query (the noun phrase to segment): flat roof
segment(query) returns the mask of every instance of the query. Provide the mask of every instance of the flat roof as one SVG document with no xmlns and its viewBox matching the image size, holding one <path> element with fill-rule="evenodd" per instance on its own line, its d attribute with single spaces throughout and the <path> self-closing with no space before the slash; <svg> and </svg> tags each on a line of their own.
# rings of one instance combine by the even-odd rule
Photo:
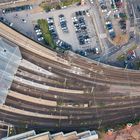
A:
<svg viewBox="0 0 140 140">
<path fill-rule="evenodd" d="M 12 83 L 14 76 L 14 75 L 16 72 L 20 63 L 21 59 L 21 54 L 19 50 L 18 46 L 14 46 L 9 42 L 1 37 L 0 38 L 0 90 L 1 88 L 0 93 L 0 104 L 6 103 L 5 102 L 8 92 L 8 88 L 9 89 Z"/>
</svg>

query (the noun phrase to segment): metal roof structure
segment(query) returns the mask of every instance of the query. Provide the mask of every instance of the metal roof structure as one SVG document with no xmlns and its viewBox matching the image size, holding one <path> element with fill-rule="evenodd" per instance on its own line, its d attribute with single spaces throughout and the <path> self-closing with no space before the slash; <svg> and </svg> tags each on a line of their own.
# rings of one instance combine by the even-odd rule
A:
<svg viewBox="0 0 140 140">
<path fill-rule="evenodd" d="M 2 138 L 2 140 L 98 140 L 98 133 L 97 135 L 96 131 L 92 130 L 94 131 L 90 131 L 90 130 L 79 133 L 77 131 L 73 131 L 65 134 L 62 132 L 57 133 L 53 134 L 52 134 L 48 131 L 43 133 L 37 134 L 36 133 L 33 129 L 32 131 L 30 131 L 19 134 L 9 137 Z"/>
<path fill-rule="evenodd" d="M 7 41 L 1 38 L 0 39 L 0 90 L 1 88 L 0 93 L 0 104 L 6 103 L 5 102 L 7 96 L 8 90 L 10 87 L 14 77 L 14 75 L 16 72 L 20 62 L 21 58 L 21 54 L 18 47 L 16 46 L 14 46 Z"/>
<path fill-rule="evenodd" d="M 25 140 L 29 137 L 35 136 L 36 134 L 37 133 L 33 130 L 19 134 L 9 137 L 2 138 L 2 140 Z"/>
</svg>

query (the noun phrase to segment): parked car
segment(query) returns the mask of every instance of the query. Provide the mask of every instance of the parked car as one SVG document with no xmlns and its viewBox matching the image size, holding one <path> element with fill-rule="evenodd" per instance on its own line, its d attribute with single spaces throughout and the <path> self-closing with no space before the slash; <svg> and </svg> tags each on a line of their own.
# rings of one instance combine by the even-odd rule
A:
<svg viewBox="0 0 140 140">
<path fill-rule="evenodd" d="M 94 3 L 93 0 L 90 0 L 90 3 L 93 4 Z"/>
<path fill-rule="evenodd" d="M 13 26 L 13 23 L 8 21 L 8 20 L 2 17 L 0 17 L 0 21 L 11 27 Z"/>
<path fill-rule="evenodd" d="M 67 25 L 66 20 L 63 14 L 60 14 L 59 16 L 59 20 L 62 31 L 67 32 L 68 32 L 68 28 Z"/>
<path fill-rule="evenodd" d="M 28 22 L 24 19 L 21 20 L 25 23 Z"/>
<path fill-rule="evenodd" d="M 37 35 L 41 35 L 43 33 L 41 32 L 36 32 Z"/>
<path fill-rule="evenodd" d="M 37 35 L 37 40 L 40 41 L 44 40 L 43 36 L 41 35 Z"/>
</svg>

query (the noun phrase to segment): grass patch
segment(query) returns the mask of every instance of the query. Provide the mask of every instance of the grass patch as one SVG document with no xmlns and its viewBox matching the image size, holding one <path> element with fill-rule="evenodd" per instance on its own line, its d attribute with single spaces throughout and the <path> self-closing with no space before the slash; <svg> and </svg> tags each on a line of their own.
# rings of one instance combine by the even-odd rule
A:
<svg viewBox="0 0 140 140">
<path fill-rule="evenodd" d="M 80 3 L 82 1 L 80 0 L 65 0 L 61 1 L 59 4 L 59 2 L 51 4 L 50 4 L 46 2 L 42 2 L 40 5 L 40 7 L 41 7 L 47 12 L 48 12 L 52 9 L 54 9 L 52 8 L 59 10 L 57 9 L 61 9 L 61 7 L 66 6 L 72 5 L 76 3 Z"/>
<path fill-rule="evenodd" d="M 96 105 L 100 108 L 101 108 L 105 107 L 105 103 L 101 102 L 103 103 L 99 103 Z"/>
<path fill-rule="evenodd" d="M 41 7 L 47 12 L 51 11 L 52 8 L 53 10 L 53 8 L 57 10 L 61 9 L 61 7 L 60 3 L 56 3 L 51 5 L 46 3 L 41 3 L 40 6 Z"/>
<path fill-rule="evenodd" d="M 123 53 L 121 56 L 120 54 L 117 58 L 118 61 L 123 61 L 127 58 L 126 57 Z"/>
<path fill-rule="evenodd" d="M 127 50 L 130 51 L 134 50 L 139 46 L 135 45 L 133 46 L 129 49 Z"/>
<path fill-rule="evenodd" d="M 82 1 L 80 0 L 64 0 L 66 1 L 60 2 L 61 7 L 62 6 L 68 6 L 76 3 L 80 3 Z"/>
<path fill-rule="evenodd" d="M 61 101 L 58 101 L 57 104 L 59 106 L 63 106 L 65 104 Z"/>
<path fill-rule="evenodd" d="M 119 17 L 125 20 L 129 19 L 128 18 L 126 14 L 127 13 L 120 13 L 119 15 L 121 16 Z"/>
<path fill-rule="evenodd" d="M 51 48 L 56 49 L 56 46 L 54 41 L 49 30 L 48 24 L 46 20 L 44 19 L 39 19 L 38 21 L 38 25 L 39 25 L 43 35 L 45 42 L 48 43 Z"/>
</svg>

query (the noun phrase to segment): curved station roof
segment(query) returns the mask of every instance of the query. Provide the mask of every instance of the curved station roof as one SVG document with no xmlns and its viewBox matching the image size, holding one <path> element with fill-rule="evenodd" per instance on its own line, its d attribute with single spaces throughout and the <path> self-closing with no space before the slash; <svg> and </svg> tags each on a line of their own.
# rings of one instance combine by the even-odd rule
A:
<svg viewBox="0 0 140 140">
<path fill-rule="evenodd" d="M 11 86 L 12 80 L 13 82 L 14 75 L 16 72 L 21 59 L 21 55 L 18 47 L 12 46 L 12 44 L 10 44 L 5 40 L 1 38 L 0 39 L 0 74 L 1 72 L 0 77 L 0 103 L 4 103 L 8 92 L 8 90 Z"/>
</svg>

